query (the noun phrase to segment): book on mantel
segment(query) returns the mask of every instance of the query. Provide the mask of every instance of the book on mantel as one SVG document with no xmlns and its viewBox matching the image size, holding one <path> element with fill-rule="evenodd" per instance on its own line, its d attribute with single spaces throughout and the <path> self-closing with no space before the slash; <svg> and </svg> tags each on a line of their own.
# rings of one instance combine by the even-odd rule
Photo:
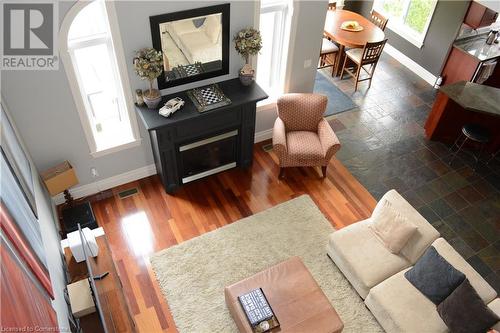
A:
<svg viewBox="0 0 500 333">
<path fill-rule="evenodd" d="M 252 328 L 253 332 L 258 333 L 266 332 L 280 325 L 270 306 L 261 288 L 257 288 L 239 296 L 238 299 Z"/>
</svg>

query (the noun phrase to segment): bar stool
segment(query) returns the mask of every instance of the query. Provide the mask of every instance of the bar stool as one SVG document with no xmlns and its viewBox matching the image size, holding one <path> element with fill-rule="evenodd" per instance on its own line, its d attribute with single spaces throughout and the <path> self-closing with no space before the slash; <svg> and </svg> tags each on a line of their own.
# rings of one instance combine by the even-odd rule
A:
<svg viewBox="0 0 500 333">
<path fill-rule="evenodd" d="M 465 124 L 462 128 L 462 133 L 459 135 L 450 149 L 453 150 L 456 146 L 458 149 L 453 155 L 449 163 L 451 165 L 453 161 L 468 140 L 481 144 L 481 147 L 478 155 L 473 154 L 474 159 L 476 160 L 476 164 L 474 170 L 478 163 L 479 163 L 479 159 L 483 151 L 485 146 L 490 140 L 490 134 L 488 130 L 481 126 L 474 124 Z"/>
</svg>

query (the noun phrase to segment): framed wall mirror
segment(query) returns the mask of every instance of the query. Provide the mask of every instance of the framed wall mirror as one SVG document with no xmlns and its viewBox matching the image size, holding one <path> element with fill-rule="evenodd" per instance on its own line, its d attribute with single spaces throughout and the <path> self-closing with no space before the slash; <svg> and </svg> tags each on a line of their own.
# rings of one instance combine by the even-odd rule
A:
<svg viewBox="0 0 500 333">
<path fill-rule="evenodd" d="M 162 75 L 158 77 L 158 88 L 162 89 L 222 75 L 229 74 L 229 38 L 230 4 L 219 5 L 159 15 L 150 17 L 150 21 L 153 45 L 156 50 L 161 50 L 163 54 L 164 70 Z"/>
</svg>

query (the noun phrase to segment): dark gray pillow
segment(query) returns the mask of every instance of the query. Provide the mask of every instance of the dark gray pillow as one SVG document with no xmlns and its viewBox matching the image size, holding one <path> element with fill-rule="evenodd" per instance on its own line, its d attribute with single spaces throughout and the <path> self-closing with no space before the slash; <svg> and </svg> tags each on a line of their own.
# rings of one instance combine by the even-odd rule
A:
<svg viewBox="0 0 500 333">
<path fill-rule="evenodd" d="M 484 333 L 496 324 L 500 319 L 494 312 L 485 305 L 483 301 L 474 289 L 466 279 L 437 307 L 437 311 L 452 333 Z"/>
<path fill-rule="evenodd" d="M 465 275 L 456 269 L 441 256 L 433 246 L 430 246 L 424 254 L 416 263 L 413 268 L 409 270 L 404 274 L 408 281 L 412 284 L 424 295 L 437 305 L 439 304 L 455 290 L 465 279 Z"/>
</svg>

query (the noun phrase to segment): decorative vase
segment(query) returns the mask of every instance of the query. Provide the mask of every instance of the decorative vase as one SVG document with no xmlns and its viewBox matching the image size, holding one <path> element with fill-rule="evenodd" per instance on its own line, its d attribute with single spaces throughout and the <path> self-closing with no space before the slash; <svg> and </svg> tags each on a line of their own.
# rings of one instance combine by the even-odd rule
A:
<svg viewBox="0 0 500 333">
<path fill-rule="evenodd" d="M 143 91 L 140 89 L 136 89 L 135 94 L 136 92 L 136 104 L 139 106 L 145 105 L 144 104 Z"/>
<path fill-rule="evenodd" d="M 157 89 L 147 90 L 143 95 L 143 99 L 149 109 L 156 109 L 161 101 L 162 97 L 160 93 Z"/>
<path fill-rule="evenodd" d="M 251 65 L 247 63 L 242 68 L 239 73 L 239 78 L 242 85 L 247 86 L 251 85 L 254 81 L 255 79 L 255 71 L 251 66 Z"/>
</svg>

